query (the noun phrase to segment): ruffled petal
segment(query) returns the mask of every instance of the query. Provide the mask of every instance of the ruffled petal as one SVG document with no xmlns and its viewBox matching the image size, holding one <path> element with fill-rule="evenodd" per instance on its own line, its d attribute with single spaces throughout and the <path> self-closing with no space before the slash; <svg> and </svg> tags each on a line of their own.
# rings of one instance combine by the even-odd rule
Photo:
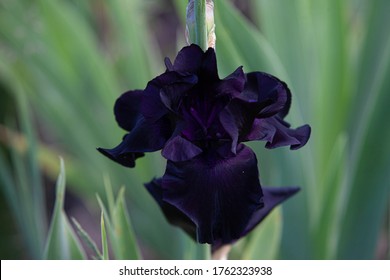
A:
<svg viewBox="0 0 390 280">
<path fill-rule="evenodd" d="M 143 156 L 143 152 L 153 152 L 162 149 L 167 141 L 171 136 L 173 132 L 170 121 L 168 117 L 164 117 L 153 123 L 149 123 L 143 118 L 140 119 L 137 124 L 130 133 L 125 135 L 122 142 L 115 148 L 111 149 L 97 148 L 101 153 L 113 160 L 127 167 L 134 167 L 136 158 Z"/>
<path fill-rule="evenodd" d="M 242 67 L 239 67 L 231 74 L 219 82 L 217 87 L 216 90 L 218 96 L 223 95 L 227 95 L 233 98 L 238 97 L 241 95 L 244 89 L 245 84 L 246 80 Z"/>
<path fill-rule="evenodd" d="M 237 149 L 237 155 L 227 159 L 216 158 L 215 156 L 207 155 L 198 156 L 192 160 L 183 162 L 176 162 L 168 161 L 167 168 L 162 183 L 164 201 L 174 206 L 191 219 L 197 228 L 197 240 L 201 243 L 213 243 L 217 240 L 221 240 L 226 243 L 238 238 L 246 226 L 253 213 L 263 206 L 262 199 L 262 193 L 258 176 L 257 161 L 255 154 L 247 146 L 241 145 Z"/>
<path fill-rule="evenodd" d="M 192 44 L 191 45 L 183 48 L 177 55 L 173 65 L 173 69 L 178 72 L 185 73 L 197 74 L 204 82 L 213 81 L 219 81 L 217 66 L 216 57 L 214 49 L 210 48 L 204 52 L 198 45 Z"/>
<path fill-rule="evenodd" d="M 156 201 L 160 207 L 164 215 L 168 221 L 172 224 L 181 228 L 195 240 L 196 240 L 196 227 L 194 223 L 182 212 L 174 206 L 170 204 L 163 200 L 162 178 L 152 180 L 150 183 L 145 184 L 145 186 L 149 192 Z"/>
<path fill-rule="evenodd" d="M 198 74 L 205 83 L 212 82 L 210 83 L 219 81 L 217 66 L 216 56 L 215 52 L 213 48 L 209 48 L 204 54 L 202 58 L 202 62 L 200 72 L 199 70 Z M 196 45 L 191 45 L 197 47 L 199 47 Z"/>
<path fill-rule="evenodd" d="M 140 117 L 140 109 L 143 90 L 135 90 L 133 91 L 128 91 L 122 94 L 117 100 L 114 107 L 114 112 L 116 120 L 119 126 L 125 130 L 129 131 L 133 129 Z"/>
<path fill-rule="evenodd" d="M 226 132 L 231 138 L 232 142 L 231 147 L 231 151 L 234 155 L 236 152 L 236 148 L 238 144 L 238 143 L 240 128 L 236 119 L 236 116 L 228 109 L 230 108 L 225 108 L 225 109 L 221 111 L 219 115 L 219 119 L 221 123 L 222 126 Z"/>
<path fill-rule="evenodd" d="M 247 73 L 245 86 L 244 90 L 239 94 L 233 95 L 233 98 L 220 114 L 220 120 L 227 133 L 231 136 L 233 143 L 238 143 L 243 141 L 256 140 L 260 140 L 261 137 L 265 137 L 266 132 L 259 129 L 258 119 L 269 118 L 272 116 L 282 119 L 287 112 L 291 101 L 291 94 L 285 83 L 274 77 L 268 74 L 260 72 Z"/>
<path fill-rule="evenodd" d="M 160 97 L 162 102 L 166 108 L 175 113 L 178 113 L 181 103 L 183 98 L 186 94 L 198 81 L 198 77 L 195 75 L 189 75 L 185 76 L 182 76 L 174 83 L 163 86 L 160 91 Z"/>
<path fill-rule="evenodd" d="M 143 94 L 143 98 L 141 106 L 141 114 L 149 121 L 155 121 L 162 117 L 170 111 L 170 100 L 175 100 L 176 97 L 182 94 L 194 85 L 197 81 L 197 79 L 194 75 L 175 72 L 165 72 L 165 73 L 150 81 L 145 89 Z M 164 99 L 165 98 L 163 102 L 161 93 L 163 92 Z"/>
<path fill-rule="evenodd" d="M 266 118 L 278 114 L 282 118 L 287 115 L 291 104 L 291 92 L 285 83 L 277 78 L 269 74 L 261 72 L 253 72 L 246 75 L 247 79 L 244 90 L 238 98 L 250 104 L 248 108 L 257 118 Z"/>
<path fill-rule="evenodd" d="M 270 149 L 279 147 L 284 146 L 290 146 L 290 149 L 294 150 L 303 147 L 307 142 L 310 136 L 311 130 L 310 125 L 304 125 L 295 129 L 291 129 L 289 124 L 277 117 L 271 117 L 264 119 L 256 119 L 253 124 L 251 131 L 246 135 L 245 141 L 260 140 L 267 141 L 266 148 Z"/>
<path fill-rule="evenodd" d="M 200 47 L 194 44 L 192 44 L 181 49 L 176 57 L 173 65 L 173 69 L 178 72 L 189 73 L 196 73 L 200 70 L 202 63 L 204 53 Z"/>
</svg>

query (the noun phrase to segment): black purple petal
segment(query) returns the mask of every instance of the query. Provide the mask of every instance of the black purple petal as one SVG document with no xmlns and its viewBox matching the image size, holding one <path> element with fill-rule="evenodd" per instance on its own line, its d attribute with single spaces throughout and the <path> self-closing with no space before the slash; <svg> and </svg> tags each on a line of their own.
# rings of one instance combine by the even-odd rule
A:
<svg viewBox="0 0 390 280">
<path fill-rule="evenodd" d="M 299 187 L 262 187 L 264 197 L 263 195 L 264 206 L 256 211 L 251 217 L 245 228 L 241 233 L 240 238 L 245 236 L 251 231 L 267 217 L 273 209 L 289 198 L 296 194 L 300 189 Z M 212 250 L 214 251 L 226 244 L 221 240 L 216 240 L 212 245 Z M 231 244 L 232 243 L 238 240 L 232 240 Z"/>
<path fill-rule="evenodd" d="M 226 132 L 231 138 L 232 142 L 231 149 L 231 151 L 234 155 L 236 152 L 236 148 L 238 144 L 240 129 L 237 119 L 238 116 L 233 113 L 228 109 L 230 108 L 225 108 L 225 109 L 221 111 L 219 115 L 219 119 L 221 123 L 222 126 Z"/>
<path fill-rule="evenodd" d="M 113 160 L 127 167 L 134 167 L 136 158 L 143 156 L 143 152 L 153 152 L 162 149 L 167 141 L 171 136 L 173 132 L 170 121 L 168 117 L 163 117 L 157 121 L 149 123 L 144 118 L 140 118 L 135 127 L 129 133 L 124 136 L 123 140 L 119 145 L 112 149 L 97 148 L 101 153 Z"/>
<path fill-rule="evenodd" d="M 239 67 L 231 74 L 219 82 L 217 87 L 216 88 L 217 94 L 218 96 L 223 95 L 227 95 L 233 98 L 234 97 L 239 97 L 242 93 L 245 85 L 246 79 L 245 74 L 243 71 L 242 67 Z"/>
<path fill-rule="evenodd" d="M 161 184 L 162 184 L 162 178 L 152 180 L 150 183 L 145 184 L 145 186 L 149 192 L 156 201 L 160 207 L 167 220 L 172 224 L 181 228 L 195 240 L 196 240 L 196 227 L 194 223 L 182 212 L 172 205 L 168 203 L 163 200 L 163 192 Z"/>
<path fill-rule="evenodd" d="M 174 71 L 185 73 L 192 73 L 190 74 L 196 73 L 199 71 L 202 65 L 204 53 L 200 47 L 194 44 L 192 44 L 181 49 L 175 59 L 173 66 Z"/>
<path fill-rule="evenodd" d="M 197 228 L 197 240 L 201 243 L 213 243 L 217 240 L 227 243 L 238 238 L 244 230 L 250 218 L 255 211 L 262 207 L 262 193 L 258 177 L 257 160 L 255 154 L 247 146 L 241 145 L 237 148 L 237 155 L 227 159 L 217 158 L 213 155 L 201 155 L 189 161 L 181 162 L 168 161 L 167 168 L 162 183 L 164 201 L 174 206 L 191 219 Z"/>
<path fill-rule="evenodd" d="M 286 116 L 289 110 L 291 102 L 291 93 L 286 84 L 277 78 L 269 74 L 261 72 L 253 72 L 246 75 L 247 79 L 244 90 L 238 98 L 250 104 L 249 108 L 252 114 L 259 118 L 264 118 L 278 114 L 282 119 Z"/>
<path fill-rule="evenodd" d="M 267 141 L 266 148 L 275 148 L 283 146 L 289 146 L 293 150 L 298 149 L 305 145 L 310 137 L 311 129 L 309 125 L 304 125 L 295 129 L 291 129 L 289 124 L 278 117 L 274 116 L 269 118 L 263 119 L 256 119 L 254 122 L 251 130 L 246 137 L 246 141 L 257 140 Z"/>
<path fill-rule="evenodd" d="M 97 148 L 98 151 L 112 160 L 126 167 L 130 167 L 131 168 L 135 167 L 135 163 L 136 159 L 144 156 L 144 153 L 140 152 L 127 152 L 126 149 L 126 144 L 124 140 L 121 144 L 116 147 L 112 149 Z"/>
<path fill-rule="evenodd" d="M 188 75 L 186 76 L 180 76 L 176 82 L 162 86 L 160 90 L 160 97 L 161 101 L 165 106 L 166 108 L 175 113 L 179 113 L 179 109 L 181 105 L 183 97 L 187 95 L 186 94 L 198 81 L 198 77 L 195 75 Z"/>
<path fill-rule="evenodd" d="M 149 82 L 143 93 L 143 97 L 141 106 L 140 111 L 143 116 L 150 121 L 155 121 L 168 113 L 171 109 L 171 105 L 175 103 L 178 97 L 184 93 L 194 85 L 197 81 L 196 76 L 189 74 L 185 74 L 172 71 L 171 72 L 167 72 L 157 77 Z M 165 99 L 162 101 L 162 93 Z"/>
<path fill-rule="evenodd" d="M 216 55 L 214 49 L 210 48 L 204 52 L 202 50 L 199 46 L 193 44 L 183 48 L 177 55 L 172 68 L 175 71 L 183 73 L 189 73 L 198 75 L 201 80 L 206 83 L 219 81 L 217 66 Z"/>
<path fill-rule="evenodd" d="M 191 159 L 202 153 L 202 149 L 186 139 L 178 135 L 169 140 L 164 147 L 162 151 L 162 155 L 167 159 L 176 162 L 182 161 L 186 161 Z"/>
<path fill-rule="evenodd" d="M 274 208 L 298 192 L 301 189 L 298 187 L 263 187 L 264 201 L 264 207 L 256 211 L 251 218 L 245 229 L 242 233 L 242 236 L 246 235 L 250 231 L 260 223 Z"/>
<path fill-rule="evenodd" d="M 114 107 L 114 112 L 116 120 L 119 126 L 124 129 L 128 131 L 132 130 L 136 124 L 140 117 L 140 109 L 143 90 L 135 90 L 133 91 L 128 91 L 122 94 L 117 100 Z"/>
<path fill-rule="evenodd" d="M 210 48 L 204 53 L 200 70 L 197 75 L 206 83 L 219 81 L 217 66 L 216 56 L 215 52 L 213 48 Z M 199 47 L 196 45 L 191 45 L 194 47 Z"/>
</svg>

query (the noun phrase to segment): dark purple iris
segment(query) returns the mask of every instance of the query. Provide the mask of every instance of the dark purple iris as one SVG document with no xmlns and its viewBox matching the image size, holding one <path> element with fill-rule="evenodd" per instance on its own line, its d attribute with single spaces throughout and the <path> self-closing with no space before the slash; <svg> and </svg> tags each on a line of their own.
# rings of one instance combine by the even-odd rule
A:
<svg viewBox="0 0 390 280">
<path fill-rule="evenodd" d="M 145 185 L 160 206 L 169 221 L 183 229 L 199 242 L 219 245 L 233 242 L 246 234 L 268 215 L 273 208 L 298 191 L 298 187 L 274 188 L 261 188 L 256 157 L 253 151 L 241 142 L 259 140 L 266 141 L 266 148 L 288 146 L 292 149 L 297 149 L 306 144 L 310 135 L 310 127 L 305 125 L 293 130 L 283 119 L 288 112 L 291 101 L 291 94 L 286 84 L 273 76 L 260 72 L 244 73 L 241 67 L 224 79 L 219 79 L 217 69 L 215 51 L 211 48 L 204 52 L 195 44 L 182 49 L 178 54 L 173 64 L 166 58 L 166 72 L 150 81 L 145 89 L 125 92 L 117 101 L 114 108 L 116 119 L 120 127 L 129 131 L 118 146 L 112 149 L 98 149 L 111 159 L 127 167 L 134 167 L 136 159 L 142 156 L 144 152 L 162 150 L 162 154 L 167 160 L 166 173 L 161 177 Z"/>
</svg>

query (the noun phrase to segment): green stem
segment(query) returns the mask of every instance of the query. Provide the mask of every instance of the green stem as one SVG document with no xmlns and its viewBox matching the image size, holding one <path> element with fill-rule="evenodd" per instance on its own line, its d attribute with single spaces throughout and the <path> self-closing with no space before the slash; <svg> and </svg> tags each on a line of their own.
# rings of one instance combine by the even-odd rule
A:
<svg viewBox="0 0 390 280">
<path fill-rule="evenodd" d="M 206 0 L 194 0 L 194 5 L 195 31 L 194 38 L 192 38 L 193 42 L 194 43 L 201 47 L 204 51 L 207 50 L 208 46 L 207 28 L 206 15 Z"/>
</svg>

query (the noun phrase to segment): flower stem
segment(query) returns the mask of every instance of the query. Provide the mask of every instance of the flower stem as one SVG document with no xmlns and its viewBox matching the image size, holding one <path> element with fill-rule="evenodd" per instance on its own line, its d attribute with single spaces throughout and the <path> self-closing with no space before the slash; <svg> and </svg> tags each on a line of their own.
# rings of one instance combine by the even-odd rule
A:
<svg viewBox="0 0 390 280">
<path fill-rule="evenodd" d="M 228 244 L 229 245 L 225 245 L 220 248 L 212 253 L 211 258 L 211 259 L 216 260 L 227 260 L 231 249 L 232 249 L 232 245 Z"/>
<path fill-rule="evenodd" d="M 192 43 L 196 44 L 201 47 L 205 51 L 209 47 L 215 47 L 214 21 L 213 10 L 214 5 L 212 0 L 189 0 L 187 8 L 187 40 L 189 44 Z"/>
<path fill-rule="evenodd" d="M 206 0 L 195 0 L 194 2 L 195 26 L 195 43 L 199 45 L 205 51 L 208 47 L 207 31 L 206 14 Z"/>
</svg>

